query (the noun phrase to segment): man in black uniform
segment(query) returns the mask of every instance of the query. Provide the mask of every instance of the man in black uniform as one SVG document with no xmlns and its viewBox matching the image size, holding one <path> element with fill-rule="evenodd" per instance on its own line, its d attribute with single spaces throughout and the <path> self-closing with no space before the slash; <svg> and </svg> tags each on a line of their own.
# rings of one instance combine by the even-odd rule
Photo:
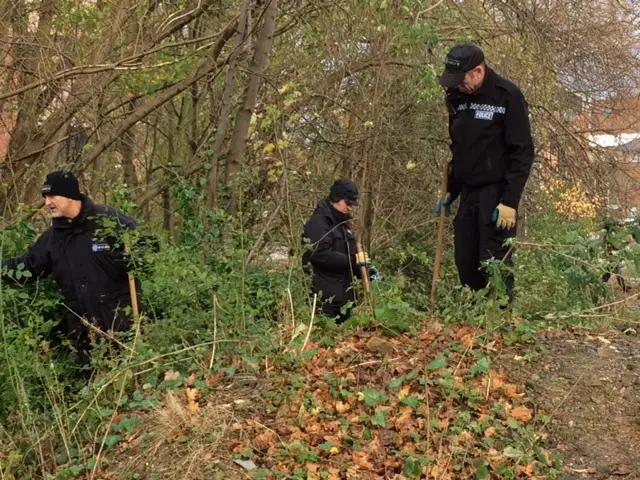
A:
<svg viewBox="0 0 640 480">
<path fill-rule="evenodd" d="M 354 277 L 360 277 L 360 266 L 365 265 L 373 276 L 378 272 L 370 267 L 367 253 L 357 254 L 355 240 L 350 228 L 349 222 L 352 209 L 358 203 L 358 191 L 355 183 L 347 179 L 335 181 L 330 190 L 329 198 L 320 201 L 311 217 L 304 226 L 303 238 L 311 242 L 310 248 L 303 254 L 302 262 L 306 273 L 312 275 L 312 293 L 318 294 L 321 299 L 322 311 L 328 317 L 335 318 L 337 323 L 343 323 L 350 315 L 350 307 L 345 312 L 341 311 L 347 303 L 356 301 L 355 292 L 351 287 Z"/>
<path fill-rule="evenodd" d="M 63 328 L 77 351 L 78 363 L 87 365 L 90 361 L 90 339 L 87 328 L 79 317 L 84 317 L 103 331 L 119 332 L 128 330 L 131 325 L 130 311 L 131 305 L 128 276 L 131 263 L 124 251 L 121 233 L 138 228 L 135 220 L 109 207 L 94 204 L 88 197 L 80 193 L 78 181 L 71 172 L 57 171 L 48 175 L 42 188 L 42 194 L 53 219 L 53 225 L 42 234 L 26 253 L 18 257 L 2 260 L 2 278 L 6 280 L 13 278 L 20 265 L 30 274 L 28 280 L 32 281 L 52 275 L 61 291 L 69 311 Z M 137 281 L 138 296 L 141 292 L 140 285 Z"/>
<path fill-rule="evenodd" d="M 479 263 L 492 257 L 510 264 L 510 258 L 506 258 L 509 249 L 503 242 L 515 235 L 517 208 L 534 159 L 534 149 L 528 114 L 528 105 L 520 89 L 510 81 L 500 76 L 486 65 L 483 51 L 472 42 L 455 45 L 446 57 L 445 70 L 439 81 L 446 89 L 446 101 L 449 113 L 449 131 L 451 139 L 451 159 L 447 195 L 436 204 L 436 213 L 440 213 L 440 206 L 444 205 L 449 215 L 451 203 L 461 194 L 461 203 L 454 222 L 455 248 L 455 260 L 461 283 L 477 290 L 486 287 L 488 280 Z M 507 274 L 504 279 L 510 300 L 513 300 L 513 274 Z"/>
</svg>

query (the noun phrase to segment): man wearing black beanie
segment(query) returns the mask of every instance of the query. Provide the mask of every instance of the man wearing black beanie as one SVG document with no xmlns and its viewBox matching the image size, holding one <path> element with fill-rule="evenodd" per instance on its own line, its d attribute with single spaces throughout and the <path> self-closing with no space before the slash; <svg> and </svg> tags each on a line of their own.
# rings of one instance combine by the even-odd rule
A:
<svg viewBox="0 0 640 480">
<path fill-rule="evenodd" d="M 327 317 L 333 318 L 339 324 L 347 320 L 356 301 L 355 291 L 352 287 L 353 278 L 360 278 L 360 267 L 365 266 L 372 277 L 377 275 L 377 270 L 370 265 L 368 255 L 364 252 L 357 253 L 355 239 L 350 226 L 352 206 L 358 206 L 358 189 L 354 182 L 348 179 L 341 179 L 334 182 L 330 189 L 329 196 L 319 202 L 313 214 L 304 226 L 303 245 L 308 248 L 302 256 L 304 272 L 311 277 L 311 293 L 319 295 L 321 310 Z"/>
<path fill-rule="evenodd" d="M 122 235 L 125 231 L 136 229 L 138 225 L 135 220 L 114 209 L 93 203 L 90 198 L 80 193 L 77 177 L 67 171 L 56 171 L 48 174 L 41 191 L 53 219 L 53 225 L 41 235 L 27 253 L 15 258 L 2 259 L 2 279 L 21 278 L 19 282 L 32 281 L 52 275 L 64 297 L 65 304 L 69 311 L 64 328 L 77 352 L 79 364 L 89 364 L 91 343 L 88 330 L 81 319 L 85 319 L 104 332 L 119 332 L 129 330 L 131 325 L 131 300 L 128 278 L 131 262 L 124 251 Z M 19 276 L 15 275 L 21 264 L 25 266 Z M 141 292 L 139 281 L 136 280 L 138 296 Z"/>
</svg>

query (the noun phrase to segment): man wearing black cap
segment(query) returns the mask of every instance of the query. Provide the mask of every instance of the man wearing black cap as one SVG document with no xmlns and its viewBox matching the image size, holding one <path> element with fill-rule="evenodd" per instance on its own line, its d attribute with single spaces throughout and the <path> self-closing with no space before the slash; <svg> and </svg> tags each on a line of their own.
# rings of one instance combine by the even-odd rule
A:
<svg viewBox="0 0 640 480">
<path fill-rule="evenodd" d="M 110 330 L 116 332 L 129 330 L 131 324 L 130 319 L 131 300 L 128 281 L 130 262 L 124 252 L 121 236 L 124 231 L 138 228 L 135 220 L 114 209 L 93 203 L 88 197 L 80 193 L 78 181 L 71 172 L 57 171 L 47 176 L 42 189 L 45 204 L 53 218 L 53 225 L 42 234 L 26 253 L 18 257 L 2 260 L 2 278 L 7 279 L 16 278 L 15 273 L 23 263 L 29 281 L 52 275 L 61 291 L 69 311 L 63 328 L 75 347 L 80 365 L 89 363 L 90 338 L 86 327 L 81 320 L 82 316 L 105 332 Z M 138 282 L 137 290 L 140 295 L 140 286 Z"/>
<path fill-rule="evenodd" d="M 302 258 L 305 272 L 312 275 L 312 292 L 319 295 L 323 312 L 327 317 L 335 318 L 337 323 L 342 323 L 349 317 L 351 308 L 343 308 L 350 302 L 356 302 L 355 292 L 351 287 L 354 277 L 360 277 L 360 265 L 369 268 L 371 274 L 377 273 L 370 267 L 367 253 L 357 254 L 355 240 L 349 224 L 351 210 L 358 204 L 358 191 L 354 181 L 342 179 L 334 182 L 330 190 L 329 198 L 320 201 L 313 214 L 304 227 L 303 239 L 310 243 Z"/>
<path fill-rule="evenodd" d="M 500 76 L 486 65 L 483 51 L 472 42 L 455 45 L 446 57 L 445 70 L 439 81 L 446 89 L 446 101 L 449 113 L 449 128 L 452 158 L 450 165 L 447 196 L 436 203 L 435 212 L 439 214 L 442 204 L 448 216 L 451 204 L 461 194 L 461 203 L 454 222 L 455 248 L 455 259 L 461 283 L 477 291 L 487 286 L 487 275 L 479 268 L 482 261 L 493 258 L 510 263 L 509 248 L 504 242 L 516 234 L 516 211 L 534 159 L 534 149 L 528 114 L 528 105 L 520 89 L 510 81 Z M 508 273 L 504 278 L 509 299 L 513 298 L 513 275 Z"/>
</svg>

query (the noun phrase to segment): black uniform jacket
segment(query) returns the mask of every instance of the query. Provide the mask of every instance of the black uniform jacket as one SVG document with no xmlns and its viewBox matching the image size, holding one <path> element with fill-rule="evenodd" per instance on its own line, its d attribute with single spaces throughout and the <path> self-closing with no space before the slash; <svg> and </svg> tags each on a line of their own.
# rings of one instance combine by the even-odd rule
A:
<svg viewBox="0 0 640 480">
<path fill-rule="evenodd" d="M 135 220 L 114 209 L 93 203 L 88 197 L 83 196 L 80 214 L 70 222 L 63 218 L 54 218 L 52 227 L 45 231 L 29 249 L 27 253 L 15 258 L 3 259 L 1 267 L 16 271 L 21 263 L 32 274 L 31 281 L 52 274 L 63 295 L 66 305 L 78 315 L 97 319 L 103 329 L 122 330 L 128 328 L 128 319 L 120 314 L 115 315 L 114 311 L 131 305 L 128 278 L 129 263 L 120 239 L 123 229 L 133 229 L 137 227 Z"/>
<path fill-rule="evenodd" d="M 455 89 L 448 89 L 446 102 L 449 112 L 449 126 L 452 156 L 449 183 L 449 190 L 454 200 L 461 193 L 463 185 L 471 188 L 492 184 L 500 184 L 502 203 L 513 208 L 517 208 L 534 159 L 534 149 L 528 114 L 528 105 L 520 89 L 514 84 L 487 67 L 485 80 L 481 88 L 471 94 L 465 94 Z"/>
<path fill-rule="evenodd" d="M 312 216 L 305 225 L 303 237 L 311 241 L 310 249 L 305 252 L 302 259 L 305 266 L 310 263 L 312 267 L 313 281 L 312 288 L 315 293 L 321 293 L 324 300 L 333 297 L 333 305 L 341 306 L 355 299 L 353 288 L 349 289 L 355 275 L 359 278 L 359 271 L 355 260 L 356 248 L 354 237 L 349 227 L 348 216 L 339 212 L 326 199 L 319 202 Z"/>
</svg>

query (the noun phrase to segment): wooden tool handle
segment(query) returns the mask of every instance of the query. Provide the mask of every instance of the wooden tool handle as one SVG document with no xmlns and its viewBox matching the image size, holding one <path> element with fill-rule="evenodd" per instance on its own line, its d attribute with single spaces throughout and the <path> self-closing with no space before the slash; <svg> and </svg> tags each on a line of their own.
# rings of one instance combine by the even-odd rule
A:
<svg viewBox="0 0 640 480">
<path fill-rule="evenodd" d="M 438 227 L 436 253 L 435 253 L 431 292 L 430 303 L 431 313 L 435 312 L 436 299 L 437 295 L 437 287 L 439 276 L 440 266 L 443 247 L 443 243 L 445 220 L 445 215 L 446 207 L 443 201 L 447 193 L 448 185 L 448 174 L 449 166 L 446 162 L 443 169 L 443 174 L 441 190 L 441 197 L 439 223 Z"/>
</svg>

